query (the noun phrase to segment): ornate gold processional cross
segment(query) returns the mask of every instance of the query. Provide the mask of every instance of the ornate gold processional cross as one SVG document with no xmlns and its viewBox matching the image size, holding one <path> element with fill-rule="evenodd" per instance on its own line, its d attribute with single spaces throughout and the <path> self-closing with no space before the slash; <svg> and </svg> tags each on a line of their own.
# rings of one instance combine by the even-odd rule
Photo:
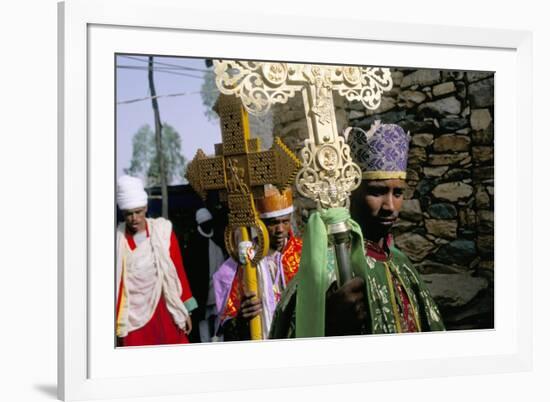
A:
<svg viewBox="0 0 550 402">
<path fill-rule="evenodd" d="M 391 89 L 393 84 L 389 68 L 280 63 L 227 60 L 214 61 L 217 88 L 224 94 L 238 96 L 249 113 L 257 115 L 265 114 L 273 104 L 279 103 L 283 104 L 298 91 L 302 93 L 308 130 L 308 136 L 301 151 L 303 167 L 297 174 L 296 187 L 300 194 L 315 201 L 319 209 L 343 206 L 348 206 L 351 191 L 357 188 L 361 181 L 361 169 L 351 159 L 350 150 L 343 136 L 338 135 L 332 91 L 336 91 L 350 101 L 361 101 L 366 108 L 374 110 L 379 106 L 383 92 Z"/>
<path fill-rule="evenodd" d="M 245 264 L 244 276 L 246 289 L 258 293 L 255 265 L 268 253 L 269 241 L 265 224 L 259 219 L 253 200 L 264 197 L 264 184 L 273 184 L 281 190 L 292 183 L 301 164 L 299 160 L 277 136 L 272 147 L 266 151 L 261 151 L 258 138 L 250 138 L 248 115 L 238 97 L 221 94 L 214 108 L 220 117 L 222 136 L 222 143 L 215 145 L 215 156 L 208 158 L 200 148 L 187 169 L 186 177 L 195 191 L 204 199 L 210 190 L 220 190 L 220 200 L 228 202 L 229 218 L 224 237 L 227 251 L 238 262 L 238 245 L 234 238 L 238 232 L 241 241 L 249 241 L 248 228 L 254 228 L 258 236 L 254 246 L 255 256 Z M 261 325 L 261 317 L 257 316 L 250 322 L 251 340 L 262 339 Z"/>
<path fill-rule="evenodd" d="M 314 200 L 319 210 L 338 207 L 349 207 L 349 196 L 360 184 L 362 175 L 359 166 L 352 161 L 349 148 L 343 136 L 338 135 L 333 98 L 333 91 L 337 91 L 349 101 L 360 101 L 368 109 L 374 110 L 380 105 L 383 92 L 391 90 L 393 83 L 389 68 L 284 63 L 229 60 L 214 60 L 217 87 L 223 94 L 239 96 L 246 110 L 253 114 L 260 115 L 267 113 L 272 104 L 279 103 L 283 104 L 298 91 L 302 93 L 308 130 L 308 136 L 300 153 L 303 166 L 297 175 L 295 186 L 298 192 L 305 197 Z M 352 278 L 349 256 L 346 247 L 348 228 L 345 222 L 338 222 L 327 226 L 327 230 L 333 237 L 338 269 L 338 281 L 340 285 Z"/>
</svg>

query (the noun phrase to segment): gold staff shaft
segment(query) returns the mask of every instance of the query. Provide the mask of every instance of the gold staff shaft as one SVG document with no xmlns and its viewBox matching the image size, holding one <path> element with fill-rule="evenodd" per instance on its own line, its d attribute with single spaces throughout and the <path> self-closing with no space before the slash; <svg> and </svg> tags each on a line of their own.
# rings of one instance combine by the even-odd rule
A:
<svg viewBox="0 0 550 402">
<path fill-rule="evenodd" d="M 257 274 L 256 267 L 252 265 L 248 257 L 246 259 L 246 264 L 243 265 L 244 271 L 244 281 L 246 290 L 250 292 L 254 292 L 257 298 L 258 296 L 258 291 Z M 261 316 L 259 315 L 249 320 L 250 331 L 250 335 L 252 340 L 262 340 L 262 325 Z M 249 241 L 249 237 L 248 230 L 245 226 L 240 228 L 242 242 L 243 241 Z"/>
</svg>

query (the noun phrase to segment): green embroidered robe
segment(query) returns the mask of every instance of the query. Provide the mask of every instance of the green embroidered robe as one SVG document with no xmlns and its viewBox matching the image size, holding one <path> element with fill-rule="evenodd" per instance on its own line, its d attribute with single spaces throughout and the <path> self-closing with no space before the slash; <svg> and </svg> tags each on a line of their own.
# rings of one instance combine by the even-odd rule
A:
<svg viewBox="0 0 550 402">
<path fill-rule="evenodd" d="M 385 261 L 366 256 L 364 261 L 358 273 L 365 281 L 369 315 L 367 327 L 365 333 L 379 334 L 403 332 L 403 324 L 406 320 L 402 313 L 405 310 L 396 285 L 400 285 L 405 294 L 411 308 L 410 312 L 417 331 L 436 331 L 445 329 L 439 310 L 424 283 L 408 258 L 394 246 L 390 246 L 389 255 Z M 298 284 L 297 278 L 294 278 L 285 291 L 274 315 L 269 338 L 296 338 L 296 296 Z M 333 282 L 334 274 L 334 255 L 329 249 L 327 261 L 327 272 L 329 285 Z"/>
</svg>

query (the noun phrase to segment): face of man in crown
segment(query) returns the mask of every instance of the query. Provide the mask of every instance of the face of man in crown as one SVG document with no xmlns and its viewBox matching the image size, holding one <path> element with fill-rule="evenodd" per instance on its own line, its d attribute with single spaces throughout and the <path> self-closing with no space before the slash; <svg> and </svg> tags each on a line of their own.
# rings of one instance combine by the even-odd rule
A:
<svg viewBox="0 0 550 402">
<path fill-rule="evenodd" d="M 353 213 L 354 217 L 362 227 L 367 239 L 377 241 L 381 238 L 387 235 L 397 219 L 403 203 L 403 195 L 406 184 L 404 180 L 400 179 L 389 179 L 385 180 L 364 180 L 358 190 L 354 193 L 353 202 Z"/>
<path fill-rule="evenodd" d="M 286 244 L 290 235 L 291 223 L 291 214 L 278 217 L 263 219 L 268 231 L 269 235 L 270 250 L 281 252 Z"/>
</svg>

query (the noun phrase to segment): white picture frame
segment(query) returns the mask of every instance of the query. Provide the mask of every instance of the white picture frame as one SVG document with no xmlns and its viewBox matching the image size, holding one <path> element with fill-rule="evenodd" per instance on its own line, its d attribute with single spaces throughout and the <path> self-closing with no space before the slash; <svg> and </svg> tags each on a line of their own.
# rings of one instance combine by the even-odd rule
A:
<svg viewBox="0 0 550 402">
<path fill-rule="evenodd" d="M 157 396 L 185 393 L 306 385 L 530 370 L 532 363 L 531 277 L 532 269 L 530 248 L 532 227 L 530 207 L 518 194 L 531 194 L 532 37 L 530 32 L 373 22 L 364 20 L 322 20 L 300 16 L 285 16 L 285 24 L 280 24 L 281 15 L 217 14 L 196 5 L 193 10 L 176 0 L 139 1 L 71 0 L 59 4 L 59 263 L 58 394 L 63 400 Z M 108 61 L 116 52 L 234 58 L 283 59 L 290 61 L 321 61 L 360 64 L 366 60 L 356 55 L 365 49 L 372 53 L 368 63 L 378 65 L 406 65 L 430 68 L 495 69 L 495 185 L 496 189 L 495 280 L 495 331 L 466 331 L 453 333 L 283 341 L 120 350 L 108 345 L 113 333 L 109 316 L 102 314 L 113 302 L 96 297 L 98 293 L 114 294 L 102 279 L 113 277 L 112 239 L 104 233 L 113 233 L 114 155 L 109 157 L 114 141 L 113 63 Z M 340 350 L 363 350 L 343 359 Z M 237 356 L 259 356 L 256 360 L 237 359 Z M 212 367 L 213 357 L 226 361 Z M 270 358 L 285 355 L 285 362 Z M 392 345 L 392 353 L 385 353 L 388 344 Z M 193 363 L 178 367 L 180 361 Z M 521 274 L 518 257 L 522 253 Z"/>
</svg>

